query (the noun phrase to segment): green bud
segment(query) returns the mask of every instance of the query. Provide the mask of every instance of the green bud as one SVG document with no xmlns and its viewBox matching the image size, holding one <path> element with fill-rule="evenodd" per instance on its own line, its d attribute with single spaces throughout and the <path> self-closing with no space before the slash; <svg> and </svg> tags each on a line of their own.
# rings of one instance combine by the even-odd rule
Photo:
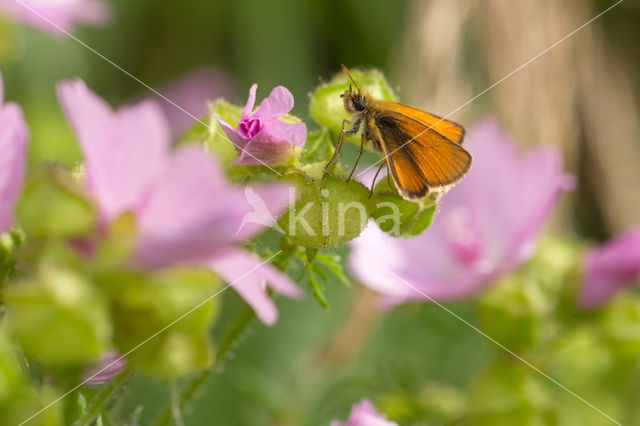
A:
<svg viewBox="0 0 640 426">
<path fill-rule="evenodd" d="M 197 141 L 204 141 L 206 147 L 210 149 L 223 164 L 226 168 L 232 166 L 233 161 L 237 158 L 238 152 L 233 144 L 229 139 L 216 119 L 221 119 L 236 127 L 241 117 L 242 108 L 232 104 L 224 100 L 218 100 L 209 104 L 209 108 L 208 129 L 199 122 L 196 126 L 204 131 L 199 135 Z M 182 139 L 189 142 L 193 142 L 197 140 L 187 138 L 194 137 L 193 132 L 191 131 Z M 242 168 L 248 166 L 238 166 Z"/>
<path fill-rule="evenodd" d="M 638 354 L 640 354 L 640 301 L 636 295 L 632 294 L 621 294 L 606 306 L 601 314 L 599 319 L 604 335 L 616 353 L 621 357 L 637 359 Z"/>
<path fill-rule="evenodd" d="M 71 174 L 57 166 L 48 165 L 41 168 L 32 175 L 26 184 L 21 198 L 16 209 L 18 221 L 28 236 L 38 238 L 67 238 L 85 235 L 92 231 L 95 225 L 95 212 L 92 204 L 85 196 L 81 188 Z"/>
<path fill-rule="evenodd" d="M 303 164 L 321 164 L 323 168 L 329 160 L 333 152 L 332 148 L 333 142 L 331 135 L 327 128 L 322 128 L 322 129 L 310 132 L 307 137 L 307 141 L 300 157 L 300 162 Z M 321 177 L 321 173 L 312 177 Z"/>
<path fill-rule="evenodd" d="M 537 282 L 515 275 L 506 278 L 486 291 L 480 298 L 478 302 L 478 309 L 483 328 L 487 333 L 498 341 L 511 349 L 519 349 L 535 347 L 549 338 L 554 326 L 554 320 L 552 316 L 555 301 L 546 298 Z"/>
<path fill-rule="evenodd" d="M 469 393 L 469 402 L 468 423 L 480 426 L 542 425 L 555 425 L 551 402 L 544 382 L 545 378 L 528 366 L 518 362 L 509 363 L 503 362 L 497 362 L 487 372 L 474 383 Z"/>
<path fill-rule="evenodd" d="M 111 328 L 108 309 L 104 298 L 94 285 L 76 271 L 66 269 L 52 262 L 43 262 L 38 269 L 37 274 L 33 279 L 17 283 L 7 289 L 6 298 L 11 328 L 15 336 L 20 342 L 25 353 L 52 367 L 76 366 L 96 361 L 110 346 Z"/>
<path fill-rule="evenodd" d="M 287 179 L 296 184 L 299 195 L 296 202 L 282 217 L 278 223 L 279 227 L 290 239 L 295 244 L 310 248 L 323 249 L 336 247 L 345 243 L 358 236 L 363 231 L 367 224 L 370 202 L 368 189 L 358 182 L 345 180 L 331 176 L 319 180 L 311 178 L 300 173 L 287 175 Z"/>
<path fill-rule="evenodd" d="M 310 102 L 310 115 L 319 124 L 327 127 L 332 131 L 336 133 L 340 132 L 342 125 L 344 119 L 351 119 L 351 115 L 345 111 L 343 101 L 340 95 L 352 85 L 348 77 L 341 72 L 333 77 L 329 82 L 318 87 L 312 95 Z M 355 70 L 351 70 L 352 75 L 358 84 L 364 90 L 376 99 L 395 101 L 396 97 L 388 82 L 380 71 L 375 69 L 365 71 Z M 357 141 L 359 144 L 359 137 Z"/>
<path fill-rule="evenodd" d="M 206 366 L 212 361 L 212 352 L 207 335 L 218 311 L 218 299 L 211 297 L 219 290 L 220 279 L 208 269 L 174 268 L 146 274 L 135 272 L 121 272 L 102 275 L 97 281 L 110 293 L 113 305 L 115 326 L 115 342 L 117 349 L 124 354 L 148 339 L 148 342 L 136 349 L 128 358 L 132 366 L 152 374 L 167 378 L 177 377 Z M 155 335 L 165 328 L 165 332 Z"/>
<path fill-rule="evenodd" d="M 380 229 L 396 237 L 411 237 L 419 235 L 432 225 L 437 211 L 437 205 L 434 198 L 429 197 L 421 202 L 415 202 L 406 200 L 398 194 L 394 186 L 389 186 L 389 181 L 385 178 L 380 181 L 376 186 L 372 201 L 375 206 L 372 210 L 371 216 L 375 219 Z"/>
<path fill-rule="evenodd" d="M 173 379 L 178 378 L 210 366 L 213 362 L 214 356 L 212 346 L 206 333 L 167 329 L 131 353 L 128 357 L 130 364 L 149 374 L 155 375 L 167 379 Z"/>
</svg>

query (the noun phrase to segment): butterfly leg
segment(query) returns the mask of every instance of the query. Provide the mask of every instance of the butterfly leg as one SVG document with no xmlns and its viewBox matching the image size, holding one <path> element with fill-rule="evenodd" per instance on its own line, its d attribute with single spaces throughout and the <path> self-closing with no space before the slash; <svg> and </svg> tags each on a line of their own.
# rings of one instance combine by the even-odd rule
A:
<svg viewBox="0 0 640 426">
<path fill-rule="evenodd" d="M 352 122 L 346 119 L 343 119 L 342 126 L 337 144 L 336 145 L 334 152 L 330 159 L 323 169 L 323 179 L 329 174 L 329 170 L 335 162 L 341 150 L 344 140 L 344 135 L 347 134 L 351 135 L 356 133 L 359 131 L 363 118 L 359 117 Z M 349 129 L 345 130 L 345 125 L 348 124 L 352 126 Z"/>
<path fill-rule="evenodd" d="M 368 196 L 369 199 L 373 196 L 375 187 L 375 184 L 379 174 L 382 169 L 386 164 L 387 163 L 382 162 L 378 168 L 375 174 L 371 185 L 369 197 Z"/>
<path fill-rule="evenodd" d="M 366 136 L 364 132 L 361 136 L 361 141 L 359 153 L 351 172 L 347 180 L 348 181 L 350 181 L 363 154 L 364 146 L 366 142 Z"/>
</svg>

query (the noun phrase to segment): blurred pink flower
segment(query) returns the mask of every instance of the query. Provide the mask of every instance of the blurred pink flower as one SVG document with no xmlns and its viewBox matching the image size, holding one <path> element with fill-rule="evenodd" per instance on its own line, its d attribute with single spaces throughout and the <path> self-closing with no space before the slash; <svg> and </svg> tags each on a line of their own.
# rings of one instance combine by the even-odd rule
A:
<svg viewBox="0 0 640 426">
<path fill-rule="evenodd" d="M 474 166 L 465 179 L 444 196 L 434 224 L 420 236 L 408 239 L 394 238 L 384 233 L 372 222 L 362 235 L 352 243 L 354 249 L 350 261 L 350 269 L 363 284 L 387 296 L 384 302 L 391 304 L 426 297 L 441 300 L 461 298 L 476 292 L 502 275 L 516 268 L 532 254 L 538 233 L 559 196 L 573 186 L 573 178 L 564 174 L 561 155 L 555 148 L 548 147 L 538 148 L 526 154 L 518 153 L 514 145 L 493 121 L 483 121 L 470 131 L 466 146 L 475 157 Z"/>
<path fill-rule="evenodd" d="M 4 90 L 3 81 L 0 74 L 0 233 L 8 230 L 14 223 L 13 209 L 21 191 L 23 182 L 28 138 L 28 129 L 22 111 L 19 106 L 13 103 L 4 104 Z"/>
<path fill-rule="evenodd" d="M 616 292 L 627 286 L 637 283 L 640 279 L 640 228 L 633 228 L 619 235 L 610 241 L 588 253 L 585 258 L 585 277 L 580 302 L 584 308 L 597 308 L 613 298 Z"/>
<path fill-rule="evenodd" d="M 85 384 L 89 386 L 100 386 L 112 380 L 127 366 L 127 361 L 114 351 L 111 351 L 95 366 L 85 373 L 84 378 Z"/>
<path fill-rule="evenodd" d="M 369 400 L 365 399 L 353 406 L 349 418 L 347 422 L 335 421 L 331 422 L 330 426 L 398 426 L 397 423 L 387 420 L 385 416 L 378 413 L 373 404 Z"/>
<path fill-rule="evenodd" d="M 291 112 L 294 105 L 294 99 L 289 90 L 281 86 L 274 88 L 268 97 L 264 99 L 257 109 L 253 112 L 256 96 L 257 84 L 253 84 L 250 89 L 249 96 L 236 130 L 224 120 L 218 119 L 218 121 L 227 135 L 240 154 L 233 164 L 251 165 L 278 164 L 294 155 L 293 146 L 303 147 L 306 141 L 307 130 L 305 123 L 287 123 L 279 118 Z"/>
<path fill-rule="evenodd" d="M 146 101 L 114 112 L 80 80 L 60 83 L 58 93 L 68 119 L 74 128 L 85 156 L 87 184 L 100 211 L 104 226 L 127 211 L 134 214 L 139 234 L 135 260 L 138 265 L 151 268 L 179 263 L 202 264 L 209 266 L 230 282 L 252 307 L 263 322 L 273 324 L 277 319 L 277 311 L 265 288 L 267 283 L 276 291 L 290 297 L 298 297 L 301 291 L 282 273 L 257 257 L 235 247 L 265 228 L 262 224 L 248 223 L 240 229 L 242 218 L 253 209 L 245 198 L 243 189 L 228 184 L 220 167 L 200 146 L 189 145 L 172 152 L 170 142 L 170 130 L 160 109 L 153 101 Z M 274 184 L 252 187 L 275 215 L 282 212 L 288 205 L 288 186 Z"/>
<path fill-rule="evenodd" d="M 58 37 L 65 36 L 63 31 L 72 32 L 76 23 L 81 23 L 96 26 L 104 25 L 110 21 L 112 10 L 109 4 L 99 0 L 0 0 L 0 10 L 13 18 L 42 31 Z"/>
<path fill-rule="evenodd" d="M 194 125 L 194 117 L 203 118 L 207 112 L 207 102 L 220 98 L 229 98 L 233 95 L 231 78 L 227 72 L 222 69 L 208 66 L 196 69 L 190 72 L 165 86 L 160 92 L 181 108 L 177 108 L 156 95 L 156 99 L 161 100 L 159 104 L 167 117 L 174 136 L 181 136 Z M 182 109 L 188 112 L 187 114 Z"/>
</svg>

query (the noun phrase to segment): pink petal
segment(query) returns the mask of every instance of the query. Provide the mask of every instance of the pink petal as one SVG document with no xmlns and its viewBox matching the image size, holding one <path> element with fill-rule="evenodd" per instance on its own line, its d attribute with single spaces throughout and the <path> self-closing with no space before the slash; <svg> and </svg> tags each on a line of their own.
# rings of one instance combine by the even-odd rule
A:
<svg viewBox="0 0 640 426">
<path fill-rule="evenodd" d="M 94 197 L 100 208 L 104 219 L 109 221 L 126 211 L 135 211 L 139 209 L 150 186 L 161 173 L 168 156 L 170 145 L 170 132 L 160 108 L 151 101 L 142 102 L 114 113 L 106 103 L 87 88 L 82 80 L 75 80 L 58 84 L 58 94 L 68 119 L 74 128 L 85 156 L 87 180 Z"/>
<path fill-rule="evenodd" d="M 84 378 L 85 384 L 88 386 L 93 387 L 102 385 L 112 380 L 123 371 L 127 364 L 127 361 L 114 351 L 111 351 L 101 360 L 99 364 L 95 366 L 85 373 Z"/>
<path fill-rule="evenodd" d="M 634 228 L 627 231 L 601 246 L 591 251 L 585 258 L 585 278 L 580 301 L 584 308 L 597 308 L 609 301 L 621 289 L 640 280 L 640 228 Z"/>
<path fill-rule="evenodd" d="M 367 399 L 365 399 L 353 406 L 349 419 L 346 423 L 337 421 L 332 422 L 329 426 L 398 426 L 398 424 L 388 420 L 376 410 L 375 406 Z"/>
<path fill-rule="evenodd" d="M 242 153 L 246 146 L 247 140 L 242 137 L 236 130 L 235 128 L 225 121 L 218 118 L 217 120 L 218 122 L 229 139 L 240 153 Z"/>
<path fill-rule="evenodd" d="M 269 96 L 262 101 L 258 109 L 255 111 L 254 115 L 262 117 L 269 117 L 274 118 L 279 117 L 288 113 L 293 109 L 294 104 L 294 100 L 293 96 L 289 90 L 282 86 L 276 86 L 271 92 Z"/>
<path fill-rule="evenodd" d="M 306 144 L 307 129 L 305 123 L 287 123 L 278 119 L 275 119 L 266 121 L 264 128 L 254 139 L 262 139 L 276 143 L 288 143 L 302 147 Z"/>
<path fill-rule="evenodd" d="M 265 142 L 255 139 L 247 143 L 243 150 L 239 150 L 239 156 L 234 160 L 234 164 L 239 165 L 251 165 L 255 166 L 272 165 L 278 165 L 291 158 L 294 154 L 293 145 L 286 143 L 279 143 Z"/>
<path fill-rule="evenodd" d="M 425 232 L 419 236 L 407 239 L 395 239 L 374 228 L 369 228 L 353 243 L 354 251 L 349 267 L 363 283 L 387 296 L 386 306 L 410 299 L 423 300 L 428 299 L 445 300 L 465 297 L 480 290 L 500 276 L 516 268 L 530 256 L 543 223 L 560 195 L 570 187 L 571 179 L 563 173 L 560 153 L 550 148 L 544 148 L 521 155 L 494 122 L 486 121 L 472 128 L 465 145 L 474 156 L 474 166 L 464 180 L 443 197 L 435 223 Z"/>
<path fill-rule="evenodd" d="M 266 291 L 266 286 L 270 287 L 275 291 L 292 298 L 299 298 L 303 293 L 289 278 L 276 268 L 252 254 L 238 250 L 227 250 L 209 260 L 209 266 L 234 288 L 253 309 L 260 320 L 267 325 L 272 325 L 276 323 L 278 318 L 278 313 L 276 305 Z"/>
<path fill-rule="evenodd" d="M 6 105 L 0 105 L 0 233 L 8 230 L 13 224 L 13 209 L 22 188 L 26 158 L 26 153 L 28 137 L 28 129 L 21 110 L 17 105 L 11 103 Z"/>
<path fill-rule="evenodd" d="M 112 10 L 109 4 L 98 0 L 22 0 L 22 4 L 16 0 L 0 0 L 0 8 L 14 19 L 22 21 L 26 24 L 55 36 L 65 36 L 64 32 L 71 32 L 76 23 L 85 23 L 90 25 L 99 26 L 108 23 L 112 14 Z"/>
<path fill-rule="evenodd" d="M 138 254 L 138 260 L 147 266 L 152 266 L 183 261 L 195 261 L 234 241 L 236 230 L 224 223 L 228 214 L 226 210 L 228 193 L 223 174 L 211 156 L 198 146 L 188 146 L 177 150 L 161 175 L 156 179 L 145 204 L 139 211 L 137 217 L 141 238 Z"/>
<path fill-rule="evenodd" d="M 188 146 L 178 150 L 150 192 L 147 203 L 138 215 L 138 223 L 141 233 L 136 259 L 142 266 L 155 267 L 182 262 L 197 263 L 230 245 L 242 242 L 273 224 L 254 219 L 250 214 L 262 213 L 261 219 L 265 217 L 264 211 L 276 218 L 289 204 L 288 186 L 276 184 L 257 186 L 251 189 L 253 195 L 248 195 L 245 189 L 228 186 L 223 173 L 212 157 L 198 146 Z"/>
<path fill-rule="evenodd" d="M 255 103 L 256 98 L 257 84 L 253 84 L 250 89 L 248 99 L 243 111 L 242 116 L 243 118 L 248 116 L 252 114 Z"/>
</svg>

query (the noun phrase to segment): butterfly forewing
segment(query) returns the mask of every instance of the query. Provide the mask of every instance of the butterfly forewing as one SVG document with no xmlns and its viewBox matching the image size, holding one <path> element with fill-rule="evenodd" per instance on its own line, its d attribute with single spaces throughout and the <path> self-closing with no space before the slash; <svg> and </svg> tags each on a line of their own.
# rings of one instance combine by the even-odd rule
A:
<svg viewBox="0 0 640 426">
<path fill-rule="evenodd" d="M 465 135 L 465 129 L 460 125 L 452 121 L 447 120 L 440 117 L 410 106 L 393 102 L 381 101 L 376 101 L 376 108 L 380 111 L 397 116 L 403 117 L 405 122 L 414 122 L 418 125 L 429 128 L 439 133 L 450 141 L 457 143 L 461 143 Z"/>
<path fill-rule="evenodd" d="M 373 121 L 376 128 L 374 135 L 382 147 L 388 163 L 389 169 L 402 195 L 410 199 L 420 199 L 432 192 L 443 191 L 458 182 L 470 168 L 471 162 L 471 155 L 459 145 L 460 137 L 454 143 L 438 131 L 432 129 L 427 125 L 413 118 L 391 110 L 382 110 L 377 112 Z M 448 133 L 463 135 L 454 126 L 460 127 L 451 122 L 447 122 Z"/>
</svg>

